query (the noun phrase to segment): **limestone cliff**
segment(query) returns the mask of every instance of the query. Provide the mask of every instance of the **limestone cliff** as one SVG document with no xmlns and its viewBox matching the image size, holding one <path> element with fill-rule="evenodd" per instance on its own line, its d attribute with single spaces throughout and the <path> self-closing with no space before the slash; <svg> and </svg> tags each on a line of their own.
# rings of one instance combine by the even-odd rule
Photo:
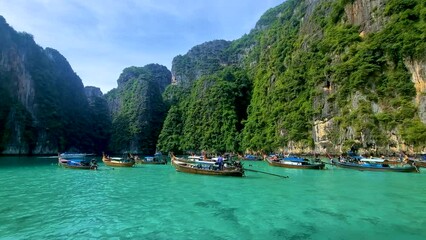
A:
<svg viewBox="0 0 426 240">
<path fill-rule="evenodd" d="M 223 66 L 228 64 L 227 60 L 227 56 L 225 53 L 226 48 L 230 46 L 230 42 L 223 40 L 214 40 L 216 41 L 207 42 L 194 47 L 186 54 L 177 56 L 173 60 L 172 65 L 172 69 L 173 83 L 178 84 L 185 87 L 190 87 L 193 82 L 197 79 L 204 75 L 208 75 L 220 70 Z"/>
<path fill-rule="evenodd" d="M 0 151 L 4 154 L 55 154 L 60 151 L 75 150 L 89 152 L 96 151 L 94 146 L 98 146 L 97 137 L 90 133 L 92 120 L 89 107 L 81 79 L 77 76 L 65 58 L 58 51 L 48 48 L 44 49 L 37 45 L 30 34 L 17 32 L 8 25 L 3 17 L 0 18 Z"/>
<path fill-rule="evenodd" d="M 156 64 L 152 64 L 142 67 L 131 67 L 124 69 L 118 80 L 118 87 L 110 91 L 106 95 L 112 120 L 112 127 L 111 138 L 109 146 L 109 151 L 113 153 L 121 153 L 128 152 L 144 154 L 153 154 L 155 151 L 155 145 L 165 117 L 167 109 L 164 103 L 161 95 L 164 90 L 171 82 L 171 73 L 166 67 Z"/>
<path fill-rule="evenodd" d="M 227 75 L 221 75 L 221 71 L 239 72 L 241 67 L 253 83 L 248 85 L 247 97 L 250 102 L 249 107 L 240 111 L 248 113 L 242 121 L 243 126 L 236 141 L 240 147 L 234 151 L 268 151 L 343 152 L 355 145 L 365 151 L 380 152 L 397 152 L 403 150 L 421 150 L 426 144 L 426 136 L 420 133 L 426 131 L 425 71 L 426 45 L 424 35 L 426 24 L 425 6 L 422 0 L 405 1 L 393 0 L 288 0 L 264 14 L 250 33 L 226 45 L 223 50 L 209 54 L 210 58 L 195 58 L 187 55 L 176 57 L 172 67 L 175 84 L 186 88 L 183 92 L 177 87 L 167 89 L 170 104 L 175 105 L 172 119 L 178 123 L 183 122 L 183 131 L 189 136 L 203 134 L 184 121 L 186 117 L 196 114 L 184 107 L 193 104 L 188 96 L 195 93 L 194 81 L 200 79 L 200 85 L 211 76 L 227 79 Z M 180 146 L 177 136 L 169 136 L 170 146 Z M 202 72 L 198 66 L 207 66 L 212 62 L 215 67 L 210 71 Z M 203 84 L 203 96 L 215 85 Z M 208 126 L 203 131 L 209 133 L 214 131 L 214 126 Z M 166 129 L 168 133 L 179 134 L 173 129 Z M 204 101 L 214 103 L 213 99 L 202 100 L 198 104 Z"/>
</svg>

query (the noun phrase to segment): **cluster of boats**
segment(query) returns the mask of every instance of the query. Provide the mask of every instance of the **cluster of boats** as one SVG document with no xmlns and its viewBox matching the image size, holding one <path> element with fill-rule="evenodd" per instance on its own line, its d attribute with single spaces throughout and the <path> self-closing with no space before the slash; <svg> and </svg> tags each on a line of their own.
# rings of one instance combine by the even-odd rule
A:
<svg viewBox="0 0 426 240">
<path fill-rule="evenodd" d="M 102 160 L 105 165 L 112 167 L 132 167 L 136 164 L 167 164 L 167 160 L 161 153 L 157 153 L 153 156 L 148 156 L 141 159 L 138 155 L 126 154 L 121 157 L 111 157 L 103 153 Z M 95 158 L 90 159 L 91 154 L 73 153 L 63 153 L 58 155 L 58 164 L 66 168 L 81 169 L 85 169 L 96 170 L 98 167 L 97 162 Z"/>
<path fill-rule="evenodd" d="M 326 164 L 329 164 L 338 167 L 366 171 L 412 172 L 419 172 L 419 167 L 426 167 L 426 160 L 408 159 L 391 160 L 382 158 L 368 158 L 349 152 L 345 157 L 331 158 L 329 162 L 325 162 L 318 158 L 310 159 L 292 155 L 282 156 L 276 155 L 264 156 L 263 158 L 270 166 L 279 167 L 301 169 L 314 169 L 319 170 L 324 169 Z M 208 158 L 205 156 L 190 156 L 182 159 L 171 154 L 171 163 L 177 171 L 195 174 L 223 176 L 244 176 L 245 170 L 251 169 L 244 169 L 243 164 L 239 161 L 235 161 L 221 156 L 213 158 Z M 103 154 L 102 160 L 105 165 L 113 167 L 132 167 L 136 164 L 167 164 L 166 158 L 160 153 L 156 153 L 155 155 L 141 159 L 137 155 L 128 154 L 120 158 L 110 156 Z M 59 155 L 59 165 L 69 168 L 84 169 L 97 169 L 98 167 L 95 159 L 87 160 L 87 154 L 69 153 L 64 153 Z M 252 157 L 249 159 L 244 159 L 253 161 L 262 159 Z"/>
</svg>

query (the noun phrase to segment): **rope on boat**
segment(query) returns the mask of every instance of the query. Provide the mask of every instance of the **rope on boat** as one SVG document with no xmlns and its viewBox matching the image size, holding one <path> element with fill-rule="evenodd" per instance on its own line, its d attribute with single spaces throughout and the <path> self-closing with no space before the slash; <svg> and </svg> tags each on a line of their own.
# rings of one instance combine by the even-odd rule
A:
<svg viewBox="0 0 426 240">
<path fill-rule="evenodd" d="M 261 173 L 265 174 L 279 177 L 284 178 L 289 178 L 289 176 L 286 176 L 275 174 L 270 173 L 257 170 L 244 168 L 244 171 L 249 171 L 254 172 Z"/>
<path fill-rule="evenodd" d="M 420 171 L 414 162 L 412 165 L 412 167 L 413 165 L 417 173 L 420 173 Z"/>
</svg>

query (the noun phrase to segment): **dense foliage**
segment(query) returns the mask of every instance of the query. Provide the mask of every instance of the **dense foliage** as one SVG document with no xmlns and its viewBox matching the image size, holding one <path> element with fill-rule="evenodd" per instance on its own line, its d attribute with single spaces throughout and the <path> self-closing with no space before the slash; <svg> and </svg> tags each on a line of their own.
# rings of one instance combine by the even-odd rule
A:
<svg viewBox="0 0 426 240">
<path fill-rule="evenodd" d="M 81 82 L 63 57 L 53 49 L 42 49 L 35 44 L 31 35 L 13 31 L 0 17 L 0 49 L 3 63 L 0 67 L 0 151 L 15 149 L 14 144 L 29 151 L 36 148 L 39 152 L 67 150 L 72 147 L 82 150 L 91 149 L 99 151 L 109 144 L 109 151 L 118 153 L 128 151 L 150 154 L 155 150 L 181 152 L 191 151 L 226 152 L 248 151 L 265 152 L 298 148 L 321 150 L 325 148 L 344 150 L 355 144 L 368 149 L 388 149 L 405 145 L 415 147 L 419 150 L 426 145 L 425 109 L 418 106 L 426 106 L 426 95 L 415 87 L 409 67 L 426 61 L 426 2 L 421 0 L 385 0 L 382 5 L 374 1 L 360 9 L 358 0 L 288 0 L 264 14 L 250 33 L 234 41 L 215 40 L 194 47 L 186 54 L 175 57 L 173 61 L 173 84 L 169 86 L 172 75 L 165 67 L 153 64 L 141 68 L 133 67 L 125 69 L 118 80 L 118 88 L 106 94 L 109 110 L 105 106 L 105 100 L 100 97 L 87 102 Z M 318 122 L 326 124 L 325 135 L 318 139 Z M 25 54 L 22 65 L 14 66 L 10 63 Z M 22 76 L 21 66 L 29 76 Z M 354 15 L 364 18 L 361 22 Z M 30 79 L 29 83 L 19 80 Z"/>
<path fill-rule="evenodd" d="M 112 116 L 112 123 L 111 138 L 108 150 L 114 153 L 132 152 L 146 154 L 153 154 L 156 149 L 156 144 L 167 110 L 162 98 L 162 92 L 167 85 L 171 82 L 171 73 L 166 67 L 155 64 L 151 64 L 144 67 L 131 67 L 124 69 L 118 80 L 118 88 L 113 90 L 106 94 L 106 96 Z"/>
<path fill-rule="evenodd" d="M 247 107 L 250 89 L 250 82 L 245 72 L 235 68 L 226 68 L 216 74 L 203 77 L 196 81 L 191 90 L 190 94 L 172 106 L 169 111 L 159 138 L 158 148 L 162 151 L 170 151 L 179 152 L 204 150 L 210 152 L 238 151 L 240 148 L 239 144 L 240 132 L 242 128 L 241 121 L 246 118 L 246 112 L 244 111 Z"/>
<path fill-rule="evenodd" d="M 426 49 L 426 3 L 422 1 L 388 0 L 382 8 L 371 9 L 377 22 L 382 24 L 374 29 L 350 23 L 345 8 L 357 2 L 352 0 L 319 1 L 308 7 L 308 1 L 289 0 L 265 13 L 250 33 L 233 42 L 223 51 L 227 59 L 215 73 L 205 72 L 199 76 L 185 75 L 182 66 L 182 59 L 191 59 L 187 55 L 179 56 L 179 64 L 173 64 L 174 72 L 180 73 L 177 85 L 166 90 L 171 108 L 158 144 L 162 150 L 205 150 L 214 152 L 229 151 L 273 151 L 294 146 L 314 148 L 313 134 L 314 122 L 332 120 L 332 127 L 328 129 L 328 141 L 335 147 L 347 148 L 356 142 L 365 147 L 393 147 L 397 144 L 391 135 L 396 134 L 398 139 L 407 145 L 426 146 L 426 138 L 421 132 L 426 127 L 419 117 L 417 106 L 414 101 L 416 91 L 406 64 L 408 60 L 424 60 Z M 193 84 L 183 88 L 179 79 L 190 79 Z M 196 69 L 187 60 L 184 69 Z M 234 76 L 234 81 L 226 81 L 226 74 Z M 240 82 L 236 83 L 235 79 L 244 79 L 244 91 Z M 205 69 L 212 69 L 208 61 L 204 61 Z M 245 96 L 236 100 L 235 95 Z M 198 61 L 197 66 L 203 66 Z"/>
</svg>

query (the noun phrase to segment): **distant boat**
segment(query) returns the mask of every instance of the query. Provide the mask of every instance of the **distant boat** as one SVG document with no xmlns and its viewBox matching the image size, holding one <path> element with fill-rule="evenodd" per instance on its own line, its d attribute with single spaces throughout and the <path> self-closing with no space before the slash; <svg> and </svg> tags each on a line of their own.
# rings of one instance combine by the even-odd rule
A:
<svg viewBox="0 0 426 240">
<path fill-rule="evenodd" d="M 59 165 L 66 168 L 76 169 L 80 169 L 95 170 L 98 168 L 97 163 L 95 159 L 90 160 L 86 159 L 87 154 L 75 153 L 63 153 L 58 155 L 58 165 Z"/>
<path fill-rule="evenodd" d="M 102 161 L 103 161 L 105 165 L 113 167 L 132 167 L 135 165 L 135 161 L 131 154 L 127 154 L 127 156 L 121 158 L 115 157 L 110 157 L 106 155 L 103 153 Z"/>
<path fill-rule="evenodd" d="M 171 163 L 177 171 L 188 173 L 205 175 L 224 176 L 233 176 L 242 177 L 244 174 L 244 170 L 242 166 L 239 162 L 233 164 L 229 163 L 225 163 L 222 170 L 215 162 L 207 161 L 196 162 L 190 163 L 191 162 L 181 161 L 172 155 Z"/>
<path fill-rule="evenodd" d="M 347 161 L 341 161 L 331 160 L 331 164 L 332 164 L 338 167 L 358 170 L 365 171 L 375 171 L 394 172 L 419 172 L 418 168 L 415 166 L 409 165 L 405 165 L 400 167 L 396 166 L 392 166 L 388 164 L 384 163 L 371 162 L 365 161 L 369 159 L 363 159 L 363 161 L 356 162 L 352 161 L 353 162 Z"/>
<path fill-rule="evenodd" d="M 282 158 L 281 159 L 274 156 L 270 157 L 267 157 L 266 160 L 267 161 L 269 165 L 274 166 L 287 168 L 304 169 L 318 169 L 316 170 L 324 169 L 325 165 L 324 163 L 320 162 L 311 162 L 307 159 L 295 156 L 289 156 Z"/>
<path fill-rule="evenodd" d="M 159 153 L 155 153 L 154 156 L 147 156 L 141 159 L 140 158 L 136 156 L 135 158 L 135 162 L 138 164 L 156 164 L 163 165 L 167 164 L 167 159 L 162 154 L 162 153 L 157 152 Z"/>
</svg>

